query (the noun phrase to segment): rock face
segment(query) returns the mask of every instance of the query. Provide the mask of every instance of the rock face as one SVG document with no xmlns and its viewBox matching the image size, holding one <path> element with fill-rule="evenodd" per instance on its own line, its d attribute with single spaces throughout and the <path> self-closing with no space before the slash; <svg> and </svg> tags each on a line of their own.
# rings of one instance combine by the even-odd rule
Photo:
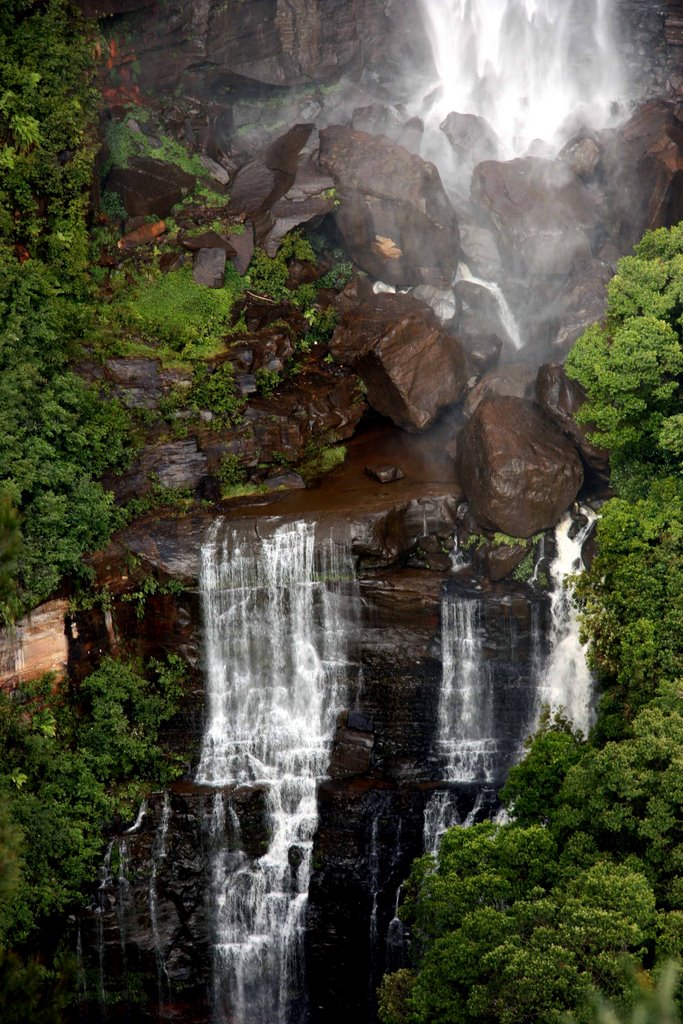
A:
<svg viewBox="0 0 683 1024">
<path fill-rule="evenodd" d="M 428 426 L 444 406 L 457 402 L 464 394 L 468 374 L 467 359 L 457 339 L 443 331 L 430 309 L 404 296 L 383 293 L 346 316 L 334 335 L 330 349 L 337 358 L 352 365 L 367 387 L 367 399 L 372 407 L 405 430 L 420 430 Z"/>
<path fill-rule="evenodd" d="M 68 642 L 66 632 L 66 617 L 68 610 L 68 602 L 63 600 L 51 600 L 39 606 L 17 623 L 14 629 L 0 631 L 0 689 L 13 689 L 24 681 L 34 679 L 48 672 L 54 672 L 58 678 L 63 677 L 66 671 L 68 658 Z"/>
<path fill-rule="evenodd" d="M 333 177 L 340 203 L 335 215 L 336 223 L 350 253 L 359 266 L 379 279 L 398 286 L 430 284 L 446 288 L 456 271 L 459 240 L 456 217 L 435 166 L 382 137 L 377 138 L 345 127 L 335 126 L 321 131 L 321 164 Z"/>
<path fill-rule="evenodd" d="M 535 396 L 538 404 L 576 446 L 585 463 L 592 469 L 600 473 L 607 473 L 609 466 L 609 455 L 607 451 L 592 444 L 586 433 L 586 429 L 577 423 L 575 418 L 577 413 L 586 400 L 586 395 L 581 385 L 569 378 L 561 365 L 554 363 L 547 363 L 539 368 L 535 384 Z"/>
<path fill-rule="evenodd" d="M 490 161 L 479 164 L 474 171 L 472 181 L 472 198 L 488 212 L 497 231 L 507 267 L 514 274 L 566 275 L 577 258 L 590 258 L 592 245 L 599 223 L 598 211 L 593 196 L 566 164 L 533 157 L 525 157 L 502 163 Z"/>
<path fill-rule="evenodd" d="M 553 526 L 575 498 L 583 481 L 583 470 L 575 448 L 543 413 L 530 402 L 514 397 L 487 397 L 478 406 L 459 438 L 457 461 L 459 477 L 473 515 L 482 526 L 518 537 L 529 537 L 540 530 Z"/>
</svg>

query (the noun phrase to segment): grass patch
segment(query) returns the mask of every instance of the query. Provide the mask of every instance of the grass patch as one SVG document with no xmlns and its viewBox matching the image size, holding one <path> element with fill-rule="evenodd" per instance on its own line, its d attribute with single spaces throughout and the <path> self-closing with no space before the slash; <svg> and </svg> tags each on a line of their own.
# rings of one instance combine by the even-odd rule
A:
<svg viewBox="0 0 683 1024">
<path fill-rule="evenodd" d="M 232 266 L 227 265 L 224 286 L 218 289 L 209 289 L 195 283 L 189 266 L 163 274 L 154 269 L 146 279 L 141 274 L 132 290 L 122 289 L 122 298 L 116 298 L 100 312 L 106 340 L 107 328 L 115 336 L 107 340 L 123 355 L 150 355 L 150 346 L 154 347 L 154 354 L 166 365 L 186 366 L 194 360 L 210 358 L 223 350 L 225 337 L 230 333 L 232 307 L 244 288 L 244 283 Z"/>
</svg>

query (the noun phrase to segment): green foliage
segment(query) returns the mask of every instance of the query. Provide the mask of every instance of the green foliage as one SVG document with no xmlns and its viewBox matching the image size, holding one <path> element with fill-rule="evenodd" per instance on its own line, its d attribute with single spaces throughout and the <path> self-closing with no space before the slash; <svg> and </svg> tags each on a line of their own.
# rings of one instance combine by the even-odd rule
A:
<svg viewBox="0 0 683 1024">
<path fill-rule="evenodd" d="M 0 694 L 0 803 L 14 830 L 19 828 L 24 840 L 19 852 L 20 877 L 0 902 L 0 941 L 19 943 L 27 939 L 46 917 L 62 912 L 82 899 L 95 877 L 103 846 L 103 829 L 116 814 L 131 816 L 146 786 L 165 784 L 181 771 L 178 761 L 166 753 L 159 741 L 159 730 L 176 712 L 184 683 L 184 666 L 175 655 L 165 663 L 151 661 L 145 678 L 136 667 L 108 659 L 77 690 L 73 689 L 57 695 L 49 677 L 26 689 L 23 704 Z M 20 787 L 11 779 L 20 771 L 25 780 Z"/>
<path fill-rule="evenodd" d="M 195 367 L 190 402 L 195 408 L 208 410 L 229 422 L 236 423 L 240 421 L 242 412 L 247 400 L 237 392 L 232 364 L 225 362 L 212 371 L 206 364 L 201 363 Z"/>
<path fill-rule="evenodd" d="M 242 279 L 229 264 L 226 268 L 225 282 L 222 288 L 206 288 L 194 282 L 191 267 L 183 267 L 165 274 L 153 270 L 145 276 L 141 275 L 132 291 L 127 289 L 102 311 L 102 322 L 113 331 L 124 330 L 133 333 L 149 343 L 168 346 L 186 361 L 210 356 L 223 347 L 224 339 L 230 332 L 232 307 L 243 288 Z"/>
<path fill-rule="evenodd" d="M 134 603 L 137 619 L 142 619 L 145 614 L 147 598 L 157 595 L 161 596 L 182 593 L 183 588 L 180 582 L 172 579 L 165 583 L 161 583 L 155 576 L 148 575 L 137 585 L 135 590 L 122 595 L 121 600 L 125 602 Z"/>
<path fill-rule="evenodd" d="M 668 231 L 663 229 L 647 234 L 632 256 L 622 259 L 608 290 L 609 299 L 606 325 L 594 325 L 578 340 L 567 358 L 566 370 L 586 388 L 588 399 L 580 414 L 582 421 L 593 425 L 592 437 L 595 442 L 609 448 L 615 480 L 624 496 L 640 494 L 652 473 L 680 470 L 681 434 L 679 377 L 683 370 L 683 350 L 681 343 L 683 304 L 683 234 L 680 225 Z"/>
<path fill-rule="evenodd" d="M 268 398 L 272 397 L 283 379 L 279 371 L 262 368 L 256 371 L 255 375 L 257 388 L 259 392 L 263 397 Z"/>
<path fill-rule="evenodd" d="M 197 154 L 191 154 L 180 142 L 161 132 L 151 136 L 142 131 L 131 129 L 130 120 L 140 121 L 140 109 L 132 108 L 121 121 L 111 121 L 104 130 L 109 149 L 109 160 L 103 168 L 103 178 L 107 174 L 112 166 L 125 167 L 132 156 L 150 157 L 176 166 L 187 173 L 199 178 L 206 178 L 207 172 Z M 219 196 L 220 203 L 225 202 L 225 197 Z"/>
<path fill-rule="evenodd" d="M 30 606 L 49 596 L 65 573 L 83 576 L 82 552 L 105 542 L 117 521 L 112 497 L 94 480 L 108 468 L 124 466 L 131 455 L 128 412 L 116 401 L 103 402 L 97 391 L 65 368 L 70 346 L 88 324 L 87 310 L 65 291 L 56 274 L 35 260 L 21 265 L 0 257 L 0 492 L 20 509 L 24 547 L 18 558 L 16 578 L 24 606 Z"/>
<path fill-rule="evenodd" d="M 304 458 L 298 468 L 299 473 L 304 481 L 308 485 L 314 484 L 325 474 L 343 463 L 346 457 L 347 451 L 346 446 L 327 446 L 309 442 L 306 448 Z"/>
<path fill-rule="evenodd" d="M 48 0 L 44 3 L 27 5 L 21 0 L 5 0 L 0 28 L 0 211 L 0 241 L 24 244 L 34 258 L 46 258 L 70 277 L 83 271 L 88 257 L 84 219 L 96 143 L 90 128 L 96 113 L 90 38 L 67 0 Z"/>
<path fill-rule="evenodd" d="M 680 638 L 683 627 L 683 482 L 678 479 L 655 480 L 648 496 L 632 503 L 620 498 L 611 500 L 603 507 L 598 527 L 598 553 L 590 569 L 579 577 L 576 590 L 583 612 L 583 629 L 590 642 L 590 659 L 600 675 L 603 686 L 601 729 L 605 735 L 620 735 L 633 713 L 651 698 L 657 685 L 681 674 Z"/>
</svg>

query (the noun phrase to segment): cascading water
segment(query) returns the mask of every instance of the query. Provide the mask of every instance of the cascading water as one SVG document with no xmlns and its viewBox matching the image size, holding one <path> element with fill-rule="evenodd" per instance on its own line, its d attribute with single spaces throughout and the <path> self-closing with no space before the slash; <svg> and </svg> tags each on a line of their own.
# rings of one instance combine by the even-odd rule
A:
<svg viewBox="0 0 683 1024">
<path fill-rule="evenodd" d="M 419 0 L 441 86 L 431 113 L 440 121 L 451 111 L 484 117 L 501 140 L 504 159 L 524 153 L 536 138 L 560 144 L 580 125 L 599 128 L 608 124 L 615 100 L 622 94 L 623 85 L 614 45 L 611 18 L 614 0 Z"/>
<path fill-rule="evenodd" d="M 496 743 L 493 733 L 493 702 L 492 677 L 489 665 L 482 655 L 481 632 L 482 602 L 476 599 L 466 599 L 446 594 L 442 606 L 442 626 L 441 630 L 443 669 L 438 714 L 437 754 L 445 760 L 444 776 L 447 781 L 491 783 L 493 775 L 493 757 L 496 751 Z"/>
<path fill-rule="evenodd" d="M 590 508 L 581 507 L 584 523 L 578 529 L 569 511 L 562 519 L 555 530 L 557 554 L 550 567 L 551 601 L 550 652 L 541 670 L 537 691 L 536 720 L 543 705 L 548 705 L 552 712 L 562 709 L 574 726 L 586 736 L 593 722 L 594 713 L 592 677 L 586 661 L 585 648 L 580 642 L 578 616 L 570 591 L 566 585 L 567 578 L 583 569 L 582 548 L 597 516 Z"/>
<path fill-rule="evenodd" d="M 463 280 L 484 288 L 490 293 L 497 308 L 500 324 L 516 351 L 523 347 L 523 342 L 517 322 L 501 289 L 495 282 L 485 280 L 472 274 L 465 262 L 460 261 L 455 281 Z"/>
<path fill-rule="evenodd" d="M 214 993 L 214 1020 L 251 1024 L 291 1024 L 302 1019 L 303 934 L 312 840 L 316 824 L 316 783 L 327 767 L 335 715 L 341 705 L 346 675 L 346 624 L 343 614 L 343 584 L 354 577 L 349 551 L 330 542 L 316 546 L 313 526 L 302 522 L 281 526 L 259 544 L 245 544 L 236 531 L 215 523 L 203 547 L 201 581 L 205 627 L 208 712 L 197 782 L 217 788 L 211 827 L 215 848 L 212 894 L 216 917 Z M 254 858 L 238 848 L 239 822 L 229 795 L 235 786 L 264 790 L 267 809 L 268 851 Z"/>
</svg>

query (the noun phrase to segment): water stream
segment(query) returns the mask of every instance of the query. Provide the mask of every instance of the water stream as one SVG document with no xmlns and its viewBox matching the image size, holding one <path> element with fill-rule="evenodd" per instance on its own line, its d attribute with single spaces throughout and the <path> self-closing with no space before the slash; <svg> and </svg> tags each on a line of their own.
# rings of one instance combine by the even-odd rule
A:
<svg viewBox="0 0 683 1024">
<path fill-rule="evenodd" d="M 197 782 L 217 788 L 212 823 L 214 846 L 212 897 L 215 919 L 214 1020 L 254 1024 L 294 1024 L 304 1018 L 303 937 L 313 835 L 316 825 L 316 783 L 326 770 L 336 713 L 343 702 L 347 666 L 343 590 L 354 575 L 348 551 L 329 542 L 316 545 L 313 526 L 304 522 L 281 525 L 266 540 L 245 539 L 219 522 L 214 525 L 202 550 L 201 583 L 205 629 L 208 712 Z M 231 788 L 245 786 L 264 793 L 266 852 L 254 858 L 238 846 L 239 822 L 230 797 Z"/>
</svg>

